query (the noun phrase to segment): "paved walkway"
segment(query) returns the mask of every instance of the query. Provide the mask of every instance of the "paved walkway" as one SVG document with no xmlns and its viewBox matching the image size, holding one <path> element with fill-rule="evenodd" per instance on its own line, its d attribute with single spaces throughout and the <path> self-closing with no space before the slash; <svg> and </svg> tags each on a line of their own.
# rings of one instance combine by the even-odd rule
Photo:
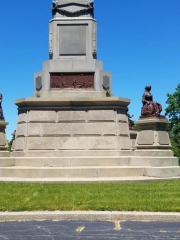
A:
<svg viewBox="0 0 180 240">
<path fill-rule="evenodd" d="M 88 239 L 95 240 L 148 240 L 180 240 L 180 222 L 138 222 L 126 221 L 122 222 L 118 221 L 30 221 L 28 222 L 0 222 L 0 240 L 90 240 Z"/>
</svg>

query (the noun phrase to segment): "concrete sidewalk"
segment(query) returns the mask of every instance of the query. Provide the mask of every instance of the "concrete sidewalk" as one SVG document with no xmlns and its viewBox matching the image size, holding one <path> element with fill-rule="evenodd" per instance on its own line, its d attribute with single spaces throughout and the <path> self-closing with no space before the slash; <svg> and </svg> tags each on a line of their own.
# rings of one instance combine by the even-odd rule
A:
<svg viewBox="0 0 180 240">
<path fill-rule="evenodd" d="M 54 212 L 46 211 L 38 211 L 36 212 L 1 212 L 0 215 L 0 222 L 11 221 L 22 221 L 43 220 L 84 220 L 97 221 L 95 220 L 102 221 L 118 221 L 116 220 L 123 221 L 153 221 L 174 222 L 180 222 L 180 213 L 163 213 L 157 212 L 159 213 L 145 212 L 113 212 L 107 211 L 103 212 L 97 211 L 52 211 Z"/>
</svg>

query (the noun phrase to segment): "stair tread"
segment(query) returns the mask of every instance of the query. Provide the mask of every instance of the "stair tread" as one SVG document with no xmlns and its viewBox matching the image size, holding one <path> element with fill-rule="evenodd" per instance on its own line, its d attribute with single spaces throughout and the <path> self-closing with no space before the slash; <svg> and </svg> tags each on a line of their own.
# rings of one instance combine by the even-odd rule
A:
<svg viewBox="0 0 180 240">
<path fill-rule="evenodd" d="M 4 159 L 26 159 L 30 160 L 37 159 L 41 160 L 44 159 L 116 159 L 133 158 L 150 158 L 154 159 L 158 158 L 162 159 L 167 158 L 177 158 L 173 156 L 128 156 L 124 155 L 126 156 L 74 156 L 58 157 L 14 157 L 10 158 L 8 157 L 4 157 Z"/>
<path fill-rule="evenodd" d="M 159 178 L 151 177 L 137 176 L 135 177 L 118 177 L 114 178 L 110 177 L 102 178 L 64 178 L 26 178 L 20 178 L 4 177 L 0 177 L 0 182 L 28 182 L 35 183 L 42 182 L 47 183 L 45 182 L 60 183 L 67 183 L 71 182 L 78 183 L 99 182 L 103 183 L 110 182 L 122 182 L 141 181 L 155 181 L 174 180 L 180 180 L 180 177 Z"/>
<path fill-rule="evenodd" d="M 14 166 L 0 167 L 0 169 L 137 169 L 146 168 L 167 169 L 179 168 L 180 170 L 180 166 L 166 166 L 162 167 L 144 166 L 132 166 L 126 165 L 128 166 L 80 166 L 58 167 L 51 167 L 49 166 L 45 167 L 41 167 L 25 166 Z"/>
</svg>

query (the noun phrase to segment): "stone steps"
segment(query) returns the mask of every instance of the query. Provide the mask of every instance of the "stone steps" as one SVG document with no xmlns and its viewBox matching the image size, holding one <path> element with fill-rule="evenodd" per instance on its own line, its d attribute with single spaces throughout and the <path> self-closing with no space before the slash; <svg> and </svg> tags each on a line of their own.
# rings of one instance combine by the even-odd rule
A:
<svg viewBox="0 0 180 240">
<path fill-rule="evenodd" d="M 54 151 L 48 150 L 50 151 L 44 150 L 39 150 L 37 151 L 33 150 L 25 152 L 17 151 L 19 152 L 12 152 L 10 156 L 18 158 L 21 157 L 34 157 L 36 158 L 41 157 L 39 158 L 46 157 L 44 158 L 51 157 L 100 157 L 107 157 L 107 156 L 111 157 L 115 157 L 115 156 L 119 157 L 123 156 L 127 157 L 131 156 L 135 156 L 140 157 L 138 156 L 145 157 L 172 157 L 174 156 L 172 151 L 170 150 L 159 150 L 149 149 L 145 150 L 141 149 L 143 150 L 137 150 L 133 151 L 125 150 L 117 151 L 119 150 L 98 150 L 94 151 L 82 150 L 68 150 Z"/>
<path fill-rule="evenodd" d="M 157 156 L 146 156 L 145 151 L 143 156 L 77 156 L 55 157 L 0 157 L 0 181 L 2 182 L 6 181 L 15 182 L 57 182 L 61 183 L 66 182 L 112 182 L 135 181 L 147 181 L 161 179 L 172 179 L 180 178 L 180 169 L 178 159 L 170 155 L 163 156 L 164 152 L 162 152 Z"/>
<path fill-rule="evenodd" d="M 26 158 L 28 157 L 20 158 L 1 158 L 0 161 L 0 167 L 16 166 L 43 167 L 67 167 L 100 166 L 146 166 L 159 167 L 174 166 L 178 166 L 178 159 L 174 157 L 139 157 L 133 156 L 129 157 L 123 156 L 118 156 L 108 157 L 103 156 L 99 157 L 63 157 L 59 158 L 55 157 L 30 158 L 32 157 Z"/>
<path fill-rule="evenodd" d="M 116 177 L 110 178 L 22 178 L 4 177 L 0 177 L 0 182 L 11 182 L 38 183 L 80 183 L 78 184 L 85 183 L 89 183 L 93 182 L 100 183 L 110 183 L 108 182 L 114 183 L 133 182 L 143 182 L 156 181 L 175 180 L 180 180 L 180 177 L 163 178 L 159 178 L 140 176 L 132 177 L 128 176 L 130 177 L 124 177 L 114 178 Z"/>
<path fill-rule="evenodd" d="M 142 176 L 158 178 L 163 178 L 180 177 L 180 167 L 156 167 L 134 166 L 104 166 L 98 167 L 96 166 L 82 167 L 32 167 L 14 166 L 16 167 L 0 167 L 0 178 L 8 177 L 15 178 L 68 178 L 66 179 L 75 178 L 90 178 L 94 179 L 101 178 L 110 178 L 133 177 L 137 177 Z"/>
</svg>

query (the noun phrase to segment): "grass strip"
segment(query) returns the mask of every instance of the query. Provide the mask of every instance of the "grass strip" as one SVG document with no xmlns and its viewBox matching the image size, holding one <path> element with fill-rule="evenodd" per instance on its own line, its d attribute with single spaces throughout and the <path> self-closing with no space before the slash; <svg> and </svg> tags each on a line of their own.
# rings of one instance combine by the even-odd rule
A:
<svg viewBox="0 0 180 240">
<path fill-rule="evenodd" d="M 115 183 L 101 184 L 97 183 L 87 184 L 39 184 L 17 183 L 0 183 L 0 211 L 34 211 L 41 210 L 45 211 L 47 210 L 52 211 L 56 210 L 67 211 L 84 210 L 107 211 L 139 211 L 162 212 L 180 212 L 180 181 L 164 181 L 166 182 L 121 183 L 122 184 Z"/>
</svg>

